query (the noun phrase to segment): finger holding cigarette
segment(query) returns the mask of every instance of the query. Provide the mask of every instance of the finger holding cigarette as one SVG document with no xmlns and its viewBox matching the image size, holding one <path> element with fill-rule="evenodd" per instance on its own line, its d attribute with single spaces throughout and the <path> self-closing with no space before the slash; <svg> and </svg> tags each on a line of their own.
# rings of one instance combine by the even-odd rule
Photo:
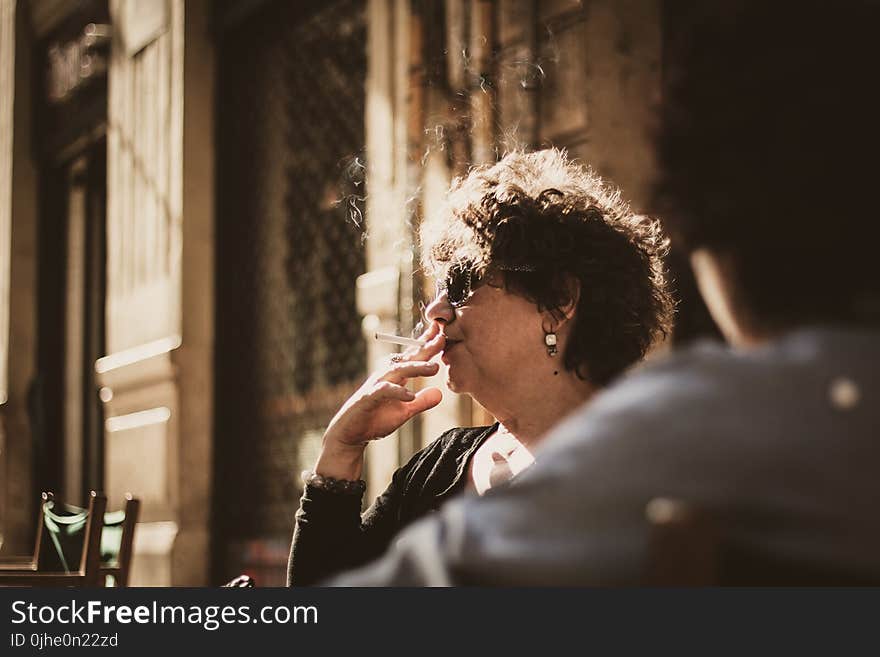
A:
<svg viewBox="0 0 880 657">
<path fill-rule="evenodd" d="M 379 333 L 374 334 L 375 339 L 407 346 L 406 350 L 391 362 L 380 366 L 343 405 L 328 425 L 322 441 L 322 449 L 315 467 L 317 473 L 337 478 L 359 479 L 363 468 L 363 449 L 367 442 L 386 436 L 396 430 L 411 418 L 439 404 L 442 398 L 442 392 L 436 387 L 422 387 L 417 391 L 407 390 L 408 383 L 434 376 L 440 369 L 440 363 L 429 362 L 432 356 L 440 352 L 445 345 L 445 338 L 438 323 L 434 322 L 418 339 Z"/>
<path fill-rule="evenodd" d="M 374 334 L 376 340 L 402 345 L 407 347 L 406 351 L 401 354 L 396 354 L 394 360 L 398 362 L 412 360 L 429 360 L 443 349 L 445 343 L 445 339 L 437 322 L 432 322 L 428 329 L 417 338 L 413 338 L 378 332 Z"/>
</svg>

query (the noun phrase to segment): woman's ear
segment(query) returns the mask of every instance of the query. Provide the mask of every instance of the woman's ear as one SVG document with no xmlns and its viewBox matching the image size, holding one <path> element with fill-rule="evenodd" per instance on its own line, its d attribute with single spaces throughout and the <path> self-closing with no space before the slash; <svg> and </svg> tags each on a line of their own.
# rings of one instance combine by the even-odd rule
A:
<svg viewBox="0 0 880 657">
<path fill-rule="evenodd" d="M 544 326 L 550 326 L 553 331 L 557 331 L 560 326 L 566 323 L 575 316 L 580 296 L 580 283 L 577 278 L 570 276 L 566 276 L 563 282 L 566 288 L 563 297 L 565 301 L 555 308 L 550 309 L 545 312 L 546 317 L 544 321 Z"/>
<path fill-rule="evenodd" d="M 559 308 L 562 314 L 562 321 L 569 321 L 575 316 L 579 302 L 581 287 L 580 281 L 575 276 L 566 276 L 564 282 L 566 290 L 566 298 L 569 300 Z"/>
</svg>

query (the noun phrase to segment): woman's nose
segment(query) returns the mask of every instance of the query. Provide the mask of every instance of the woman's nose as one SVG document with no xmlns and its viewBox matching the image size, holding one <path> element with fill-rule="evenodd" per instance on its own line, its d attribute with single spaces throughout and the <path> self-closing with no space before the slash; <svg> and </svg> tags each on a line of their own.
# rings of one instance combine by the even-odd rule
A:
<svg viewBox="0 0 880 657">
<path fill-rule="evenodd" d="M 449 304 L 446 292 L 441 292 L 435 296 L 433 300 L 428 306 L 425 311 L 426 318 L 430 321 L 436 321 L 443 324 L 451 323 L 455 318 L 455 312 L 453 307 Z"/>
</svg>

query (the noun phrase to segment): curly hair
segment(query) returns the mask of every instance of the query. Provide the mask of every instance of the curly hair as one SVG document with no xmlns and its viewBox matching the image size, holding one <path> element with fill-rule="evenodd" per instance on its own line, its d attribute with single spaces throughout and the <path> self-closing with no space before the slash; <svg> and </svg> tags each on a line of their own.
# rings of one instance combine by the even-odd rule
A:
<svg viewBox="0 0 880 657">
<path fill-rule="evenodd" d="M 570 161 L 564 151 L 549 149 L 530 153 L 511 152 L 494 165 L 473 168 L 467 176 L 454 181 L 442 212 L 425 221 L 421 227 L 422 263 L 426 271 L 440 276 L 449 266 L 466 262 L 481 276 L 500 271 L 505 288 L 537 304 L 538 311 L 549 311 L 557 317 L 579 292 L 572 330 L 563 358 L 566 369 L 595 384 L 606 385 L 629 366 L 642 359 L 654 342 L 669 331 L 673 305 L 667 286 L 663 260 L 668 246 L 657 221 L 634 213 L 616 190 L 590 170 Z"/>
<path fill-rule="evenodd" d="M 814 321 L 873 322 L 880 320 L 880 280 L 875 267 L 879 224 L 875 218 L 876 159 L 880 146 L 880 103 L 873 84 L 880 59 L 880 41 L 876 36 L 880 5 L 876 0 L 846 0 L 831 4 L 817 0 L 703 0 L 677 3 L 666 19 L 663 103 L 658 114 L 656 144 L 660 175 L 655 180 L 654 205 L 675 244 L 689 251 L 702 247 L 729 257 L 738 307 L 757 328 L 774 330 Z"/>
</svg>

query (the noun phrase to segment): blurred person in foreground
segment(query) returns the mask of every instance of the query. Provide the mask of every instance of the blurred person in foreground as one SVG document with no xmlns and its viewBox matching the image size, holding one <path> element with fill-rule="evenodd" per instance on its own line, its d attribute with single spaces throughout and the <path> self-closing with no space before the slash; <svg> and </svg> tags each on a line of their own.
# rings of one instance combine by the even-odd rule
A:
<svg viewBox="0 0 880 657">
<path fill-rule="evenodd" d="M 661 174 L 656 184 L 657 206 L 674 239 L 687 249 L 701 292 L 730 346 L 699 345 L 642 368 L 597 396 L 543 440 L 535 466 L 504 491 L 449 503 L 436 515 L 407 529 L 382 561 L 331 581 L 339 585 L 615 585 L 640 583 L 649 552 L 645 505 L 657 495 L 683 499 L 723 520 L 731 540 L 779 560 L 839 573 L 845 581 L 880 581 L 880 482 L 876 465 L 880 460 L 880 276 L 877 272 L 876 156 L 880 150 L 880 105 L 874 89 L 880 52 L 875 32 L 880 20 L 877 2 L 702 1 L 678 4 L 664 59 L 666 79 L 656 143 Z"/>
<path fill-rule="evenodd" d="M 425 312 L 430 326 L 422 337 L 426 345 L 400 353 L 384 368 L 374 373 L 340 410 L 328 426 L 314 471 L 305 473 L 305 488 L 297 514 L 289 567 L 289 584 L 304 585 L 381 556 L 404 526 L 437 509 L 449 498 L 467 490 L 481 495 L 514 480 L 534 462 L 533 451 L 550 428 L 644 356 L 656 339 L 667 332 L 672 311 L 661 262 L 667 243 L 654 220 L 634 214 L 615 189 L 556 149 L 528 153 L 513 152 L 492 166 L 477 168 L 452 186 L 445 209 L 420 230 L 426 271 L 440 282 L 436 296 Z M 453 429 L 440 436 L 395 473 L 389 487 L 361 517 L 363 455 L 368 441 L 390 434 L 413 416 L 438 404 L 442 393 L 431 386 L 412 393 L 406 383 L 438 373 L 437 356 L 447 365 L 447 386 L 455 392 L 469 394 L 499 420 L 491 426 Z"/>
</svg>

